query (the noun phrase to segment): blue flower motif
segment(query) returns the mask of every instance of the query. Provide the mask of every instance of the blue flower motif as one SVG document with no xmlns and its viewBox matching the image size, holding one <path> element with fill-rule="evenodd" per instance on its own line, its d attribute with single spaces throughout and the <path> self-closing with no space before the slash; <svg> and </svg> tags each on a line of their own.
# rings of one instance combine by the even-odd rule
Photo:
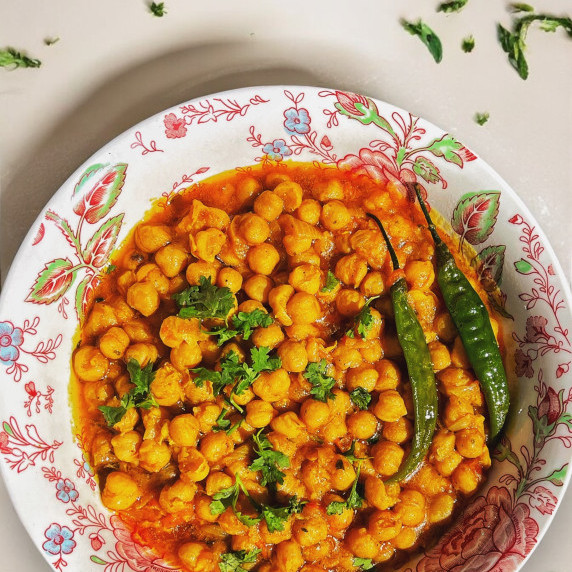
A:
<svg viewBox="0 0 572 572">
<path fill-rule="evenodd" d="M 284 125 L 285 129 L 290 135 L 301 134 L 307 134 L 310 130 L 310 118 L 307 110 L 303 108 L 299 110 L 295 108 L 289 108 L 284 113 L 285 118 Z"/>
<path fill-rule="evenodd" d="M 264 144 L 263 151 L 271 160 L 280 161 L 286 156 L 292 155 L 292 150 L 288 147 L 283 139 L 277 139 L 270 143 Z"/>
<path fill-rule="evenodd" d="M 53 555 L 57 555 L 61 553 L 68 554 L 72 552 L 76 545 L 76 543 L 73 539 L 74 532 L 65 526 L 61 527 L 56 523 L 52 523 L 49 528 L 45 532 L 45 536 L 48 540 L 41 545 L 45 551 Z"/>
<path fill-rule="evenodd" d="M 79 494 L 75 488 L 74 483 L 68 479 L 59 479 L 56 485 L 57 492 L 56 496 L 61 502 L 67 503 L 70 501 L 74 501 L 78 498 Z"/>
<path fill-rule="evenodd" d="M 23 341 L 23 331 L 19 328 L 15 328 L 11 322 L 0 322 L 0 362 L 7 367 L 12 366 L 19 356 L 20 352 L 19 347 Z"/>
</svg>

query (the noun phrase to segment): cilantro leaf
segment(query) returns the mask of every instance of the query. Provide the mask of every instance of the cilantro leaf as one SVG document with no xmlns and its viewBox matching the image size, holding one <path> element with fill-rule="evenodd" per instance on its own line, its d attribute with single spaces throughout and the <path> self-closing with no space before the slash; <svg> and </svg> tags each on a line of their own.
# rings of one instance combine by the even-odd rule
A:
<svg viewBox="0 0 572 572">
<path fill-rule="evenodd" d="M 244 550 L 235 551 L 221 554 L 219 564 L 220 572 L 248 572 L 240 565 L 244 564 L 255 563 L 258 555 L 262 551 L 259 549 L 255 549 L 248 552 Z"/>
<path fill-rule="evenodd" d="M 326 278 L 324 287 L 321 290 L 321 292 L 330 292 L 334 290 L 338 285 L 340 283 L 339 281 L 334 274 L 330 271 L 328 271 Z"/>
<path fill-rule="evenodd" d="M 419 37 L 421 41 L 425 44 L 436 62 L 439 63 L 442 59 L 442 45 L 440 39 L 431 28 L 420 19 L 415 23 L 408 22 L 404 20 L 401 21 L 403 28 L 411 34 Z"/>
<path fill-rule="evenodd" d="M 534 7 L 528 4 L 522 3 L 513 3 L 510 5 L 511 11 L 516 12 L 534 12 Z"/>
<path fill-rule="evenodd" d="M 344 501 L 333 501 L 327 505 L 326 511 L 328 515 L 338 514 L 342 514 L 344 510 L 361 508 L 364 498 L 357 492 L 357 487 L 361 469 L 361 465 L 358 465 L 356 473 L 356 477 L 352 485 L 348 498 Z"/>
<path fill-rule="evenodd" d="M 471 35 L 462 40 L 462 45 L 461 43 L 462 50 L 466 53 L 471 53 L 475 46 L 475 41 L 474 37 Z"/>
<path fill-rule="evenodd" d="M 487 112 L 482 112 L 484 113 L 477 112 L 474 117 L 475 122 L 479 125 L 483 125 L 488 121 L 489 117 L 489 113 Z"/>
<path fill-rule="evenodd" d="M 370 305 L 377 297 L 377 296 L 370 299 L 362 308 L 355 318 L 355 323 L 354 328 L 356 328 L 358 334 L 362 339 L 366 338 L 373 325 L 374 320 Z M 347 331 L 346 335 L 351 338 L 355 337 L 354 329 L 353 328 Z"/>
<path fill-rule="evenodd" d="M 158 405 L 150 390 L 150 386 L 155 376 L 155 372 L 151 371 L 154 364 L 150 363 L 142 369 L 136 360 L 132 359 L 127 363 L 127 368 L 130 378 L 131 383 L 135 386 L 121 398 L 120 405 L 116 407 L 112 406 L 101 406 L 98 408 L 102 413 L 106 422 L 109 426 L 113 426 L 122 419 L 129 408 L 139 408 L 148 409 Z"/>
<path fill-rule="evenodd" d="M 47 46 L 51 46 L 57 43 L 61 39 L 57 36 L 55 37 L 46 37 L 44 40 L 44 44 Z"/>
<path fill-rule="evenodd" d="M 230 289 L 226 287 L 219 287 L 212 284 L 210 277 L 201 276 L 199 285 L 190 287 L 179 293 L 174 294 L 172 297 L 179 306 L 179 311 L 178 316 L 184 318 L 226 318 L 233 307 L 235 301 L 234 296 Z"/>
<path fill-rule="evenodd" d="M 111 264 L 105 268 L 105 272 L 106 274 L 110 274 L 115 271 L 117 267 L 115 265 Z"/>
<path fill-rule="evenodd" d="M 451 1 L 442 3 L 438 6 L 437 11 L 447 13 L 457 12 L 461 10 L 468 2 L 468 0 L 453 0 Z"/>
<path fill-rule="evenodd" d="M 366 410 L 372 398 L 370 393 L 362 387 L 358 387 L 350 392 L 350 396 L 351 400 L 358 408 L 362 410 Z"/>
<path fill-rule="evenodd" d="M 307 503 L 298 500 L 296 495 L 289 500 L 289 504 L 284 507 L 272 507 L 264 504 L 261 508 L 262 517 L 265 521 L 269 532 L 271 533 L 284 530 L 285 523 L 289 517 L 293 514 L 301 512 L 303 505 Z"/>
<path fill-rule="evenodd" d="M 243 484 L 238 475 L 235 475 L 236 482 L 229 487 L 221 490 L 213 495 L 213 500 L 210 504 L 210 510 L 211 514 L 216 515 L 222 514 L 227 508 L 231 507 L 238 520 L 247 526 L 252 526 L 260 522 L 261 517 L 253 517 L 244 514 L 237 510 L 236 506 L 240 490 L 244 493 L 248 499 L 255 508 L 259 509 L 260 505 L 254 501 Z"/>
<path fill-rule="evenodd" d="M 162 17 L 167 13 L 165 9 L 164 2 L 157 3 L 153 2 L 149 5 L 149 9 L 152 14 L 156 17 Z"/>
<path fill-rule="evenodd" d="M 243 340 L 248 340 L 256 327 L 269 327 L 273 322 L 273 318 L 267 313 L 260 309 L 256 308 L 251 312 L 239 312 L 232 320 L 233 325 L 243 336 Z"/>
<path fill-rule="evenodd" d="M 283 484 L 285 475 L 280 469 L 290 467 L 290 460 L 284 453 L 274 450 L 266 435 L 262 433 L 262 429 L 257 433 L 252 436 L 255 446 L 255 452 L 258 456 L 248 468 L 252 471 L 260 471 L 262 474 L 261 485 L 276 488 L 276 483 Z"/>
<path fill-rule="evenodd" d="M 41 61 L 37 59 L 33 59 L 15 50 L 14 48 L 9 47 L 0 51 L 0 67 L 5 67 L 15 69 L 20 67 L 25 68 L 39 68 L 41 65 Z"/>
<path fill-rule="evenodd" d="M 226 418 L 229 409 L 223 408 L 221 412 L 216 421 L 216 425 L 212 426 L 212 431 L 216 432 L 225 431 L 229 435 L 230 435 L 241 426 L 245 419 L 240 419 L 239 421 L 232 425 L 230 420 Z"/>
<path fill-rule="evenodd" d="M 371 570 L 374 566 L 375 565 L 372 560 L 373 559 L 368 558 L 354 557 L 352 562 L 355 567 L 360 567 L 360 569 L 365 571 L 367 570 Z"/>
<path fill-rule="evenodd" d="M 231 329 L 226 326 L 222 325 L 220 326 L 215 326 L 210 330 L 206 333 L 217 338 L 217 345 L 219 347 L 239 334 L 238 330 Z"/>
<path fill-rule="evenodd" d="M 358 462 L 366 459 L 369 457 L 356 457 L 355 454 L 355 448 L 356 442 L 354 439 L 349 449 L 344 453 L 341 454 L 353 463 L 354 462 Z"/>
<path fill-rule="evenodd" d="M 327 367 L 327 363 L 325 359 L 323 359 L 318 362 L 309 363 L 303 375 L 312 385 L 310 392 L 317 401 L 327 402 L 327 399 L 335 399 L 335 394 L 330 390 L 336 385 L 336 380 L 326 374 Z"/>
</svg>

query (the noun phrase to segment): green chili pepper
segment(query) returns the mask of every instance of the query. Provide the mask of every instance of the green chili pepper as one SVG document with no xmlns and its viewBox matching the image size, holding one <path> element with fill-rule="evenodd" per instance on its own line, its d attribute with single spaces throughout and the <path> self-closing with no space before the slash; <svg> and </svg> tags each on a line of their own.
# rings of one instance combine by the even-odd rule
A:
<svg viewBox="0 0 572 572">
<path fill-rule="evenodd" d="M 438 412 L 438 399 L 435 379 L 431 357 L 422 328 L 413 309 L 409 303 L 407 296 L 408 292 L 405 278 L 402 272 L 400 276 L 396 279 L 390 289 L 398 339 L 404 355 L 411 385 L 415 417 L 413 441 L 410 453 L 396 474 L 389 479 L 390 483 L 407 479 L 416 470 L 428 451 L 435 429 Z M 380 221 L 375 215 L 367 213 L 378 225 L 387 245 L 395 272 L 400 269 L 398 260 L 385 229 Z"/>
<path fill-rule="evenodd" d="M 509 408 L 509 390 L 505 371 L 498 344 L 493 331 L 487 310 L 479 295 L 456 264 L 454 258 L 446 245 L 439 236 L 427 210 L 426 206 L 421 196 L 417 183 L 414 188 L 435 244 L 437 279 L 446 306 L 458 331 L 469 360 L 484 393 L 489 414 L 490 432 L 489 438 L 494 441 L 502 430 Z"/>
</svg>

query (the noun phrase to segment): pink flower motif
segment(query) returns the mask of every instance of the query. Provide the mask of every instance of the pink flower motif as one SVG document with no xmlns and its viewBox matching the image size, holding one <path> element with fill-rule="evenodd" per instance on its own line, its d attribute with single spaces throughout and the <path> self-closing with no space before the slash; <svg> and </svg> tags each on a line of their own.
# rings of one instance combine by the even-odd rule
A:
<svg viewBox="0 0 572 572">
<path fill-rule="evenodd" d="M 517 214 L 515 215 L 509 219 L 509 222 L 512 224 L 521 225 L 524 221 L 521 215 Z"/>
<path fill-rule="evenodd" d="M 7 321 L 8 322 L 0 322 L 0 363 L 9 367 L 13 365 L 17 360 L 20 354 L 19 348 L 23 342 L 23 333 L 22 329 L 15 327 L 12 323 Z"/>
<path fill-rule="evenodd" d="M 9 436 L 6 432 L 2 431 L 1 433 L 0 431 L 0 453 L 5 454 L 10 454 L 12 451 L 10 447 L 8 447 L 9 441 Z"/>
<path fill-rule="evenodd" d="M 104 541 L 102 537 L 97 533 L 93 533 L 89 535 L 90 542 L 93 550 L 97 551 L 101 549 L 104 543 Z"/>
<path fill-rule="evenodd" d="M 532 378 L 534 371 L 532 365 L 532 358 L 523 352 L 522 350 L 518 349 L 515 353 L 515 371 L 516 375 L 520 377 L 524 376 L 528 378 Z"/>
<path fill-rule="evenodd" d="M 34 397 L 38 395 L 38 393 L 34 381 L 29 381 L 31 382 L 26 383 L 24 387 L 26 392 L 32 397 Z"/>
<path fill-rule="evenodd" d="M 538 510 L 542 514 L 552 514 L 558 501 L 551 491 L 542 486 L 537 486 L 532 493 L 530 501 L 530 505 Z"/>
<path fill-rule="evenodd" d="M 350 92 L 346 92 L 336 91 L 336 97 L 340 106 L 351 116 L 365 116 L 362 110 L 358 109 L 356 103 L 365 108 L 368 108 L 369 104 L 368 100 L 364 96 Z M 371 103 L 377 114 L 377 109 L 374 103 L 372 101 Z"/>
<path fill-rule="evenodd" d="M 165 131 L 165 135 L 169 138 L 181 138 L 185 136 L 187 132 L 187 128 L 185 124 L 185 119 L 177 117 L 174 113 L 168 113 L 164 118 Z"/>
<path fill-rule="evenodd" d="M 559 378 L 570 370 L 570 362 L 567 363 L 563 363 L 558 365 L 556 372 L 556 377 Z"/>
<path fill-rule="evenodd" d="M 548 387 L 548 390 L 538 406 L 537 415 L 539 420 L 546 416 L 547 420 L 547 425 L 551 425 L 558 420 L 563 412 L 563 405 L 557 393 L 552 387 Z"/>
<path fill-rule="evenodd" d="M 535 520 L 531 518 L 528 506 L 522 503 L 513 506 L 510 494 L 506 487 L 492 487 L 485 496 L 479 497 L 467 508 L 461 521 L 443 537 L 442 541 L 427 553 L 417 566 L 417 572 L 468 572 L 472 571 L 487 572 L 508 572 L 514 570 L 521 561 L 529 554 L 536 542 L 539 528 Z"/>
<path fill-rule="evenodd" d="M 531 316 L 527 318 L 526 325 L 526 340 L 532 342 L 546 340 L 550 337 L 546 331 L 546 327 L 549 321 L 545 317 L 541 316 Z"/>
</svg>

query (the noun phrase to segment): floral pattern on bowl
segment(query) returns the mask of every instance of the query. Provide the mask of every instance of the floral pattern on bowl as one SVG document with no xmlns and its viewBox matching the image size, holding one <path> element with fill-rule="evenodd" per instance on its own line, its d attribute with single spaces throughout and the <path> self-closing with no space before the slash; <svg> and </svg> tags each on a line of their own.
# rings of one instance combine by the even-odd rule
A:
<svg viewBox="0 0 572 572">
<path fill-rule="evenodd" d="M 449 571 L 512 572 L 518 570 L 545 533 L 567 484 L 572 445 L 572 359 L 570 294 L 557 261 L 536 222 L 508 185 L 486 164 L 451 135 L 401 109 L 366 96 L 329 89 L 291 86 L 246 88 L 191 101 L 157 115 L 128 130 L 94 155 L 62 186 L 38 218 L 15 259 L 0 300 L 0 375 L 3 391 L 0 406 L 0 466 L 16 508 L 35 543 L 55 570 L 161 572 L 175 569 L 145 548 L 137 545 L 119 519 L 101 505 L 93 472 L 82 449 L 82 435 L 74 435 L 68 393 L 72 339 L 89 303 L 95 277 L 108 266 L 111 253 L 155 200 L 168 201 L 172 196 L 205 176 L 262 162 L 282 163 L 289 160 L 315 161 L 330 168 L 349 169 L 383 182 L 394 181 L 407 196 L 409 182 L 420 182 L 431 204 L 447 219 L 460 250 L 468 243 L 476 253 L 472 261 L 492 303 L 510 324 L 505 338 L 510 373 L 516 386 L 507 431 L 492 453 L 494 461 L 489 480 L 458 520 L 432 548 L 402 568 L 409 572 Z"/>
</svg>

